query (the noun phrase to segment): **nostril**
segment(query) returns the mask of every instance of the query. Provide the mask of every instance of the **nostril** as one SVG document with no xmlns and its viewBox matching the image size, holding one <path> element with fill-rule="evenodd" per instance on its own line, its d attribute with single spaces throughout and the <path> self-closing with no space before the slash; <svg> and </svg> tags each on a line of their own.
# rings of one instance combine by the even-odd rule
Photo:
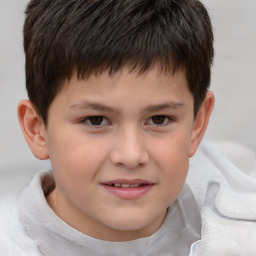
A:
<svg viewBox="0 0 256 256">
<path fill-rule="evenodd" d="M 140 166 L 142 166 L 148 163 L 149 159 L 148 154 L 147 155 L 146 151 L 139 151 L 127 152 L 119 150 L 115 150 L 114 152 L 111 152 L 110 159 L 113 165 L 123 166 L 130 169 L 134 169 Z"/>
</svg>

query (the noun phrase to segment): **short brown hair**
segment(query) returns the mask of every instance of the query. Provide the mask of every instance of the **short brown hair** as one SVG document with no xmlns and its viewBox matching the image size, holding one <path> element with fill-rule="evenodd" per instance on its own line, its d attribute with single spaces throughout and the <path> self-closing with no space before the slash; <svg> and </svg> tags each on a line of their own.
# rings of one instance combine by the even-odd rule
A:
<svg viewBox="0 0 256 256">
<path fill-rule="evenodd" d="M 157 63 L 163 72 L 174 72 L 181 67 L 185 70 L 189 87 L 194 99 L 194 113 L 196 114 L 204 98 L 210 84 L 211 68 L 214 53 L 212 28 L 209 16 L 201 1 L 195 0 L 105 0 L 31 0 L 25 12 L 26 16 L 24 28 L 24 47 L 26 58 L 26 86 L 29 98 L 47 125 L 47 113 L 50 105 L 56 95 L 61 88 L 64 80 L 71 78 L 75 70 L 80 79 L 85 79 L 93 74 L 99 74 L 108 69 L 111 75 L 126 66 L 132 71 L 143 73 Z"/>
</svg>

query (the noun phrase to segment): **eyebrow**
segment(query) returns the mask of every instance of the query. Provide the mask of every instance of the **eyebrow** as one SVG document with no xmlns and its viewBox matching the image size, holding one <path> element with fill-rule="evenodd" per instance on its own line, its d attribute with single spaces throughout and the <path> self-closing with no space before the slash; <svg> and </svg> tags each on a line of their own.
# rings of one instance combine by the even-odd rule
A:
<svg viewBox="0 0 256 256">
<path fill-rule="evenodd" d="M 70 109 L 75 110 L 82 110 L 86 109 L 89 110 L 93 110 L 101 112 L 111 112 L 116 113 L 119 111 L 118 110 L 112 107 L 108 106 L 98 103 L 89 103 L 83 102 L 85 103 L 71 105 L 70 108 Z M 148 113 L 161 111 L 166 110 L 178 110 L 183 108 L 184 106 L 184 104 L 177 102 L 167 102 L 169 103 L 165 103 L 153 105 L 148 106 L 142 110 L 142 113 Z"/>
<path fill-rule="evenodd" d="M 166 110 L 178 110 L 183 108 L 185 106 L 181 103 L 175 102 L 171 102 L 169 103 L 165 103 L 157 105 L 153 105 L 146 107 L 143 111 L 143 112 L 148 113 L 161 111 Z"/>
<path fill-rule="evenodd" d="M 93 103 L 85 103 L 87 102 L 84 103 L 71 105 L 70 108 L 70 109 L 75 110 L 85 110 L 83 109 L 94 110 L 104 112 L 117 112 L 117 110 L 112 107 L 101 104 Z"/>
</svg>

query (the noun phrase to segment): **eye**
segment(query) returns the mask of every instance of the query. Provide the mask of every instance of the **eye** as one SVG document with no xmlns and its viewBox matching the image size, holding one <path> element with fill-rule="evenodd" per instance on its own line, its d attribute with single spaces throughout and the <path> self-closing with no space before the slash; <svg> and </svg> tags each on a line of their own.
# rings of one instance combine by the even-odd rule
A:
<svg viewBox="0 0 256 256">
<path fill-rule="evenodd" d="M 110 123 L 105 117 L 101 116 L 92 116 L 88 117 L 81 121 L 90 126 L 99 127 L 107 125 L 111 124 Z"/>
<path fill-rule="evenodd" d="M 160 126 L 167 125 L 172 119 L 170 117 L 163 115 L 157 115 L 152 117 L 146 122 L 150 125 L 156 125 Z"/>
</svg>

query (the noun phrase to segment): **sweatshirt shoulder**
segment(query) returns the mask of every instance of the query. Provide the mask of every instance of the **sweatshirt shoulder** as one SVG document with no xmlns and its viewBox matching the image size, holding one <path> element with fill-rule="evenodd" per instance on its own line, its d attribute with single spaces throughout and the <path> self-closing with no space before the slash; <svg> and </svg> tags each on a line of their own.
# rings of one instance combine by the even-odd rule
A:
<svg viewBox="0 0 256 256">
<path fill-rule="evenodd" d="M 39 251 L 35 242 L 30 239 L 26 234 L 26 232 L 22 224 L 19 219 L 18 198 L 14 197 L 7 197 L 3 198 L 0 198 L 0 249 L 1 255 L 6 256 L 40 256 L 42 255 Z"/>
<path fill-rule="evenodd" d="M 253 163 L 252 158 L 253 154 L 249 153 L 242 148 L 229 147 L 228 157 L 215 145 L 211 143 L 204 143 L 199 149 L 196 155 L 191 159 L 187 183 L 191 189 L 199 205 L 202 220 L 201 241 L 196 246 L 198 250 L 196 255 L 230 255 L 237 256 L 244 255 L 251 256 L 255 255 L 256 249 L 256 189 L 256 180 L 254 176 L 256 172 L 256 168 L 250 166 L 250 172 L 240 169 L 243 167 L 239 160 L 232 161 L 233 156 L 239 156 L 246 162 L 246 158 Z M 235 154 L 232 156 L 232 149 Z"/>
</svg>

